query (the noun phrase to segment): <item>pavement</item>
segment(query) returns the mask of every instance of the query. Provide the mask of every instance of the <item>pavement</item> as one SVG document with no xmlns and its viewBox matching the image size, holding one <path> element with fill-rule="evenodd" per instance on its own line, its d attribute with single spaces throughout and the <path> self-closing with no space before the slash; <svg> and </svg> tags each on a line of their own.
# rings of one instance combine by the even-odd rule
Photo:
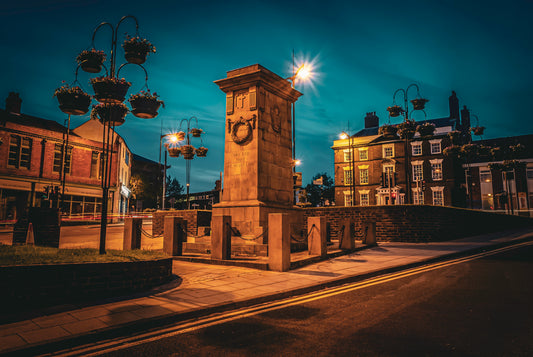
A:
<svg viewBox="0 0 533 357">
<path fill-rule="evenodd" d="M 237 266 L 205 264 L 177 259 L 173 261 L 173 273 L 178 277 L 175 281 L 147 294 L 124 297 L 119 299 L 66 306 L 55 310 L 47 309 L 35 312 L 30 316 L 21 316 L 18 321 L 0 326 L 0 354 L 11 352 L 23 354 L 52 350 L 56 347 L 75 346 L 105 337 L 122 335 L 217 312 L 258 304 L 364 279 L 434 262 L 533 239 L 533 228 L 488 234 L 443 242 L 425 243 L 382 242 L 372 247 L 363 247 L 358 241 L 358 250 L 348 254 L 316 262 L 285 272 L 276 272 Z"/>
</svg>

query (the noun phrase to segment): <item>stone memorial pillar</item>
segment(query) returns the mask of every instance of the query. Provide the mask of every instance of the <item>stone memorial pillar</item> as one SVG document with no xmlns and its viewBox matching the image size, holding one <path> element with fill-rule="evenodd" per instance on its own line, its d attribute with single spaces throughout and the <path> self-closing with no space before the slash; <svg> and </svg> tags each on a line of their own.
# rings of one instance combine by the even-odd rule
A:
<svg viewBox="0 0 533 357">
<path fill-rule="evenodd" d="M 269 223 L 268 240 L 268 251 L 269 269 L 273 271 L 279 271 L 281 272 L 290 270 L 290 262 L 291 258 L 290 253 L 291 246 L 290 241 L 290 237 L 289 214 L 273 213 L 268 216 Z"/>
<path fill-rule="evenodd" d="M 268 213 L 285 213 L 293 209 L 292 134 L 292 116 L 291 106 L 301 94 L 292 87 L 289 81 L 257 64 L 227 72 L 227 77 L 215 82 L 226 95 L 224 178 L 222 201 L 213 207 L 213 216 L 218 215 L 231 216 L 234 227 L 244 236 L 258 236 L 263 234 L 262 240 L 256 243 L 267 243 Z"/>
</svg>

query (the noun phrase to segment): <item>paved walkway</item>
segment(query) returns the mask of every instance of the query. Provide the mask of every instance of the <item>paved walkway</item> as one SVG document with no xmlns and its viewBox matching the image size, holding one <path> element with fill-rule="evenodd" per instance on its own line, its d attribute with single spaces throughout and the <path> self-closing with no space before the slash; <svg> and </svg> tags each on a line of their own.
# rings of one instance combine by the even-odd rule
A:
<svg viewBox="0 0 533 357">
<path fill-rule="evenodd" d="M 401 269 L 409 265 L 425 262 L 432 259 L 519 239 L 533 238 L 533 229 L 478 236 L 446 242 L 430 243 L 382 243 L 378 246 L 310 265 L 283 273 L 232 266 L 211 265 L 174 260 L 172 271 L 182 279 L 178 286 L 166 291 L 148 296 L 80 308 L 73 308 L 65 312 L 41 316 L 5 325 L 0 325 L 0 353 L 17 350 L 48 343 L 72 338 L 100 331 L 106 331 L 169 317 L 178 317 L 184 314 L 193 316 L 226 308 L 244 306 L 256 302 L 266 301 L 320 288 L 329 285 L 354 280 L 363 275 L 378 274 L 391 269 Z"/>
</svg>

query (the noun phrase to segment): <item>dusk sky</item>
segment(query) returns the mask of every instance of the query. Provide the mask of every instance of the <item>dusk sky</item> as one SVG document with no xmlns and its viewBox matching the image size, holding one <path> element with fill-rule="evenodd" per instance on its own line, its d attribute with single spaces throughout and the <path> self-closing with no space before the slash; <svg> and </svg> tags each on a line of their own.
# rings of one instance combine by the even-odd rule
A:
<svg viewBox="0 0 533 357">
<path fill-rule="evenodd" d="M 284 77 L 291 76 L 293 49 L 298 61 L 313 60 L 315 76 L 312 84 L 296 85 L 304 95 L 296 103 L 296 156 L 301 159 L 304 185 L 318 172 L 333 174 L 333 152 L 330 148 L 340 132 L 349 128 L 352 132 L 361 129 L 366 112 L 375 111 L 382 124 L 389 121 L 386 108 L 391 105 L 394 91 L 416 82 L 420 87 L 422 96 L 430 100 L 426 107 L 427 119 L 448 117 L 448 96 L 455 90 L 462 106 L 466 105 L 486 129 L 484 138 L 489 138 L 533 133 L 533 109 L 529 106 L 533 100 L 533 41 L 532 0 L 510 1 L 303 1 L 177 1 L 19 0 L 0 4 L 1 61 L 0 94 L 3 106 L 9 91 L 19 92 L 23 101 L 22 113 L 63 122 L 67 117 L 59 109 L 53 93 L 64 81 L 71 83 L 74 79 L 77 53 L 90 47 L 93 30 L 102 21 L 117 23 L 123 15 L 134 15 L 139 20 L 140 34 L 156 46 L 157 52 L 149 56 L 145 66 L 149 74 L 148 87 L 160 95 L 166 106 L 156 119 L 147 120 L 128 115 L 125 124 L 117 130 L 134 153 L 158 161 L 161 120 L 164 134 L 176 130 L 180 119 L 196 116 L 205 132 L 204 145 L 210 149 L 206 158 L 196 158 L 192 163 L 191 192 L 213 189 L 223 167 L 225 95 L 212 81 L 225 78 L 227 71 L 257 63 Z M 133 84 L 128 94 L 137 93 L 144 85 L 144 74 L 141 69 L 128 66 L 120 74 Z M 185 183 L 185 160 L 170 158 L 170 175 Z M 99 32 L 96 39 L 96 48 L 109 52 L 110 32 L 105 29 Z M 80 70 L 78 79 L 84 90 L 92 94 L 88 74 Z M 127 21 L 119 29 L 119 39 L 125 33 L 134 34 L 134 23 Z M 80 117 L 72 116 L 72 128 L 90 118 L 88 114 Z M 123 63 L 123 51 L 119 49 L 119 63 Z M 425 115 L 418 113 L 413 118 L 423 120 Z M 413 99 L 416 93 L 411 91 L 409 99 Z M 391 124 L 401 120 L 394 117 Z"/>
</svg>

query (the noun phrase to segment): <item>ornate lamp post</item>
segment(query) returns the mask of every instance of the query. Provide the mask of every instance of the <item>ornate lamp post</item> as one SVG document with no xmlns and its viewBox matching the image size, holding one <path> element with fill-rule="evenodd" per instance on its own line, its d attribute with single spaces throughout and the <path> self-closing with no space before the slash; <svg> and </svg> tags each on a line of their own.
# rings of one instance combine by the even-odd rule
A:
<svg viewBox="0 0 533 357">
<path fill-rule="evenodd" d="M 170 142 L 165 144 L 170 157 L 179 157 L 180 153 L 186 161 L 186 195 L 187 209 L 190 209 L 189 191 L 190 189 L 190 177 L 191 163 L 195 155 L 198 157 L 206 157 L 208 149 L 204 147 L 201 137 L 205 132 L 201 129 L 199 127 L 197 118 L 193 116 L 187 119 L 181 119 L 179 127 L 179 133 L 163 135 L 162 138 L 166 136 L 170 136 Z M 191 138 L 200 138 L 200 147 L 196 148 L 191 144 Z M 191 126 L 191 121 L 197 122 L 195 127 Z M 163 202 L 165 198 L 163 192 Z M 181 129 L 183 125 L 184 130 Z"/>
<path fill-rule="evenodd" d="M 104 76 L 91 78 L 90 82 L 95 93 L 92 97 L 99 102 L 92 107 L 91 119 L 98 119 L 103 125 L 101 166 L 102 208 L 99 253 L 105 255 L 106 234 L 109 192 L 111 177 L 115 127 L 124 124 L 126 114 L 131 110 L 123 103 L 131 83 L 119 78 L 120 71 L 125 65 L 134 64 L 142 68 L 145 74 L 145 86 L 146 90 L 130 96 L 129 101 L 134 115 L 140 118 L 149 119 L 157 116 L 159 107 L 164 103 L 158 99 L 157 93 L 150 93 L 147 84 L 148 77 L 146 69 L 142 65 L 146 60 L 148 54 L 155 51 L 155 47 L 145 39 L 140 39 L 138 31 L 138 20 L 133 16 L 129 15 L 121 18 L 115 26 L 108 22 L 103 22 L 93 30 L 91 49 L 81 52 L 77 58 L 78 64 L 75 83 L 79 83 L 77 77 L 79 68 L 89 73 L 100 73 L 104 67 L 106 71 Z M 74 92 L 74 95 L 62 96 L 56 91 L 61 110 L 69 114 L 82 114 L 87 112 L 90 104 L 90 97 L 78 87 L 58 88 L 59 90 Z M 127 36 L 122 45 L 126 62 L 117 68 L 117 55 L 118 33 L 119 28 L 126 19 L 134 20 L 136 28 L 134 37 Z M 109 59 L 110 63 L 109 68 L 104 65 L 106 54 L 102 51 L 95 49 L 94 43 L 97 32 L 107 26 L 111 31 Z"/>
<path fill-rule="evenodd" d="M 429 100 L 421 98 L 418 84 L 411 84 L 405 89 L 400 88 L 395 91 L 393 97 L 393 105 L 387 108 L 390 117 L 397 117 L 403 114 L 404 116 L 404 123 L 402 123 L 404 128 L 402 136 L 405 142 L 405 169 L 406 191 L 406 203 L 408 204 L 412 203 L 410 176 L 410 169 L 409 164 L 410 160 L 409 147 L 409 141 L 414 135 L 414 125 L 413 121 L 409 119 L 409 114 L 416 110 L 421 110 L 425 113 L 424 109 L 426 104 Z M 409 112 L 409 105 L 408 96 L 409 90 L 414 87 L 417 91 L 417 95 L 416 98 L 410 101 L 413 107 L 413 109 Z M 404 103 L 403 107 L 396 104 L 396 96 L 399 92 L 403 94 Z"/>
<path fill-rule="evenodd" d="M 354 146 L 352 140 L 353 140 L 352 136 L 347 133 L 343 131 L 340 135 L 339 134 L 340 139 L 349 139 L 349 145 L 351 161 L 350 163 L 351 165 L 351 177 L 352 175 L 350 188 L 351 190 L 351 206 L 354 206 L 355 196 L 355 171 L 354 167 L 355 163 L 354 154 Z"/>
</svg>

